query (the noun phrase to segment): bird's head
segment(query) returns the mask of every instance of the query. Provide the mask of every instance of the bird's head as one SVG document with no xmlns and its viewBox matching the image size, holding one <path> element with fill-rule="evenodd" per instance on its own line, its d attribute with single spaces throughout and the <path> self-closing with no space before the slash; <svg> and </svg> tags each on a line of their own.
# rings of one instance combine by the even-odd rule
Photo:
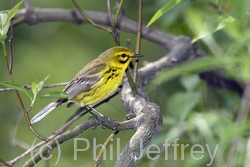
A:
<svg viewBox="0 0 250 167">
<path fill-rule="evenodd" d="M 106 63 L 111 66 L 120 68 L 124 70 L 126 69 L 131 61 L 136 58 L 142 57 L 142 55 L 140 54 L 136 54 L 132 52 L 132 51 L 125 47 L 119 46 L 115 46 L 102 53 L 99 57 Z"/>
</svg>

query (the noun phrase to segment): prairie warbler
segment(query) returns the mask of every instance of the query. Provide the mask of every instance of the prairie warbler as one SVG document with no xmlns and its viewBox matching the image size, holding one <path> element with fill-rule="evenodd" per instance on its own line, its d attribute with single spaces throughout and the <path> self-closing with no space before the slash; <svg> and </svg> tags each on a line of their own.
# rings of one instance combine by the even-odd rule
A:
<svg viewBox="0 0 250 167">
<path fill-rule="evenodd" d="M 104 99 L 111 95 L 120 85 L 122 81 L 123 77 L 125 71 L 132 59 L 141 57 L 143 55 L 135 54 L 127 48 L 119 46 L 114 47 L 109 49 L 104 52 L 97 58 L 89 63 L 80 70 L 73 79 L 73 80 L 69 82 L 63 91 L 69 96 L 66 98 L 61 98 L 49 104 L 38 113 L 30 120 L 32 124 L 39 121 L 52 111 L 54 109 L 60 105 L 68 102 L 68 107 L 72 106 L 75 103 L 79 103 L 81 107 L 92 105 L 99 102 Z"/>
</svg>

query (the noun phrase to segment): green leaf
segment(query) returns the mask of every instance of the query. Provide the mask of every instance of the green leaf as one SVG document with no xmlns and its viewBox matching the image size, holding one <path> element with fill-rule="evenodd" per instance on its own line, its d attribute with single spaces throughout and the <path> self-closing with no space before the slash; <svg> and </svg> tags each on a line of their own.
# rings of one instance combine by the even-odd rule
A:
<svg viewBox="0 0 250 167">
<path fill-rule="evenodd" d="M 42 89 L 45 82 L 50 76 L 50 73 L 49 75 L 45 77 L 42 81 L 39 82 L 38 87 L 38 92 Z"/>
<path fill-rule="evenodd" d="M 2 12 L 4 13 L 0 13 L 0 35 L 2 36 L 7 34 L 9 27 L 10 24 L 7 24 L 8 14 L 8 12 Z"/>
<path fill-rule="evenodd" d="M 183 92 L 180 92 L 176 93 L 169 98 L 168 103 L 169 109 L 177 116 L 180 121 L 184 121 L 189 113 L 190 113 L 197 104 L 199 101 L 200 97 L 200 93 L 198 92 L 189 92 L 187 93 Z"/>
<path fill-rule="evenodd" d="M 64 92 L 60 92 L 56 91 L 58 92 L 53 92 L 47 93 L 40 97 L 43 98 L 66 98 L 69 96 Z"/>
<path fill-rule="evenodd" d="M 39 82 L 35 81 L 33 83 L 32 81 L 31 88 L 32 91 L 34 96 L 36 96 L 38 92 L 38 87 L 37 89 L 38 85 L 38 83 Z"/>
<path fill-rule="evenodd" d="M 32 107 L 36 99 L 38 93 L 39 93 L 43 86 L 45 82 L 49 77 L 50 76 L 49 74 L 46 78 L 39 82 L 37 81 L 32 82 L 31 89 L 33 93 L 34 96 L 31 103 L 31 105 Z"/>
<path fill-rule="evenodd" d="M 31 102 L 31 106 L 33 106 L 37 96 L 38 92 L 38 87 L 37 89 L 38 85 L 38 82 L 36 81 L 34 82 L 32 82 L 31 87 L 32 92 L 34 96 L 33 97 Z"/>
<path fill-rule="evenodd" d="M 39 82 L 37 81 L 32 82 L 31 88 L 34 95 L 35 97 L 38 93 L 38 91 L 39 93 L 42 88 L 45 82 L 49 77 L 51 75 L 48 75 L 48 76 Z"/>
<path fill-rule="evenodd" d="M 8 16 L 7 20 L 3 26 L 6 26 L 15 15 L 18 10 L 20 6 L 23 2 L 25 0 L 20 1 L 18 4 L 16 4 L 10 11 L 9 9 Z"/>
<path fill-rule="evenodd" d="M 148 28 L 151 24 L 152 24 L 157 20 L 164 14 L 180 2 L 182 0 L 170 0 L 170 1 L 157 11 L 153 17 L 151 19 L 147 25 Z"/>
<path fill-rule="evenodd" d="M 6 81 L 0 81 L 0 85 L 2 85 L 6 87 L 12 88 L 25 94 L 31 99 L 32 99 L 28 90 L 22 87 L 21 85 L 14 83 Z"/>
<path fill-rule="evenodd" d="M 6 36 L 5 36 L 7 33 L 10 26 L 10 21 L 15 15 L 18 9 L 23 2 L 23 0 L 21 1 L 17 4 L 10 10 L 8 12 L 4 12 L 0 13 L 0 41 L 4 41 L 2 40 L 6 39 Z"/>
</svg>

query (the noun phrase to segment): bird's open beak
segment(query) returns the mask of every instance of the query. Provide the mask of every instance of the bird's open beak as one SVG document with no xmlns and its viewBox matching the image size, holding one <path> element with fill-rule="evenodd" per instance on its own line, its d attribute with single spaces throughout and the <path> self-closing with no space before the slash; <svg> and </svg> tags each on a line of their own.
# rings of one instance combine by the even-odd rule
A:
<svg viewBox="0 0 250 167">
<path fill-rule="evenodd" d="M 136 58 L 143 57 L 143 55 L 139 54 L 133 54 L 135 55 L 131 56 L 131 58 Z"/>
</svg>

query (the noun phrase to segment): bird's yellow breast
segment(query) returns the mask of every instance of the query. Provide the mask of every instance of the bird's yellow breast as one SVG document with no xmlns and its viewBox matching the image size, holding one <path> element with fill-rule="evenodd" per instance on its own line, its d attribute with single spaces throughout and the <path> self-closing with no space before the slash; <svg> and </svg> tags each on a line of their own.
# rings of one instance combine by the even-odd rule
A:
<svg viewBox="0 0 250 167">
<path fill-rule="evenodd" d="M 100 76 L 101 80 L 95 84 L 87 91 L 81 93 L 75 97 L 69 100 L 73 102 L 77 102 L 81 105 L 79 106 L 91 105 L 95 104 L 106 98 L 114 93 L 120 85 L 122 81 L 124 73 L 124 70 L 119 68 L 113 67 L 108 67 L 105 71 L 104 69 L 101 78 Z"/>
</svg>

